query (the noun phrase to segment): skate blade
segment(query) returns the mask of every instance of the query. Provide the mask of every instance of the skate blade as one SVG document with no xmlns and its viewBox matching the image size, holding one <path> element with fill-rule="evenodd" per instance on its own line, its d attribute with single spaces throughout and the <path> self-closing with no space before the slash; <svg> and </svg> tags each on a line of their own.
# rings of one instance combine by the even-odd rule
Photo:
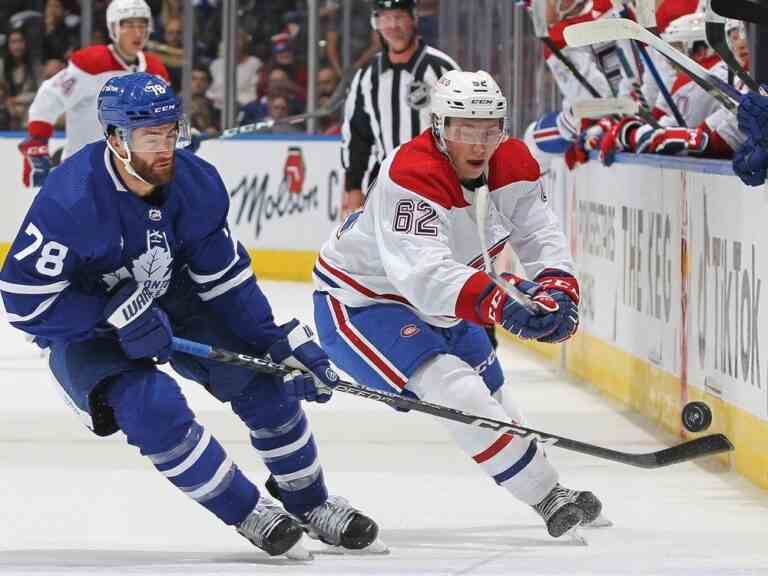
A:
<svg viewBox="0 0 768 576">
<path fill-rule="evenodd" d="M 284 553 L 284 556 L 291 560 L 306 561 L 312 561 L 314 557 L 311 551 L 310 551 L 304 547 L 300 539 L 294 546 Z"/>
<path fill-rule="evenodd" d="M 582 527 L 591 529 L 598 528 L 612 527 L 614 523 L 601 513 L 594 521 L 588 524 L 583 525 Z"/>
<path fill-rule="evenodd" d="M 588 546 L 588 542 L 585 537 L 581 534 L 579 526 L 575 526 L 566 532 L 563 536 L 567 537 L 571 544 L 581 546 Z"/>
<path fill-rule="evenodd" d="M 315 553 L 323 554 L 342 555 L 369 556 L 367 555 L 386 555 L 390 553 L 388 546 L 384 542 L 377 538 L 375 541 L 365 548 L 357 550 L 344 548 L 340 546 L 335 546 L 320 542 L 322 548 L 315 550 Z"/>
</svg>

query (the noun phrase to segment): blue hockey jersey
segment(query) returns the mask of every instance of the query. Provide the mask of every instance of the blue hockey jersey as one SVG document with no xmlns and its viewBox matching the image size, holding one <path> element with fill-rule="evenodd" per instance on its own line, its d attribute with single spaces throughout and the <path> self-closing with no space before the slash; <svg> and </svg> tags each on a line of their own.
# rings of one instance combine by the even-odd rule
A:
<svg viewBox="0 0 768 576">
<path fill-rule="evenodd" d="M 166 309 L 192 294 L 198 306 L 204 306 L 243 339 L 265 348 L 282 336 L 282 331 L 275 325 L 270 307 L 253 275 L 248 254 L 231 234 L 226 220 L 230 197 L 215 167 L 187 151 L 177 151 L 175 178 L 146 200 L 127 190 L 116 170 L 105 141 L 86 146 L 51 173 L 30 208 L 0 272 L 0 291 L 10 323 L 37 338 L 37 342 L 86 339 L 105 331 L 104 310 L 112 289 L 123 280 L 131 277 L 149 287 L 156 300 Z"/>
</svg>

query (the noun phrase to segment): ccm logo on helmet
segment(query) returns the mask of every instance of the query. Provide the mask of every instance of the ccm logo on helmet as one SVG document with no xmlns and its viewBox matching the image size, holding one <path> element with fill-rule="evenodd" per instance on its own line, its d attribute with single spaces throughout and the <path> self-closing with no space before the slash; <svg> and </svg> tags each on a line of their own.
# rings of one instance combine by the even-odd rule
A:
<svg viewBox="0 0 768 576">
<path fill-rule="evenodd" d="M 169 104 L 161 106 L 160 106 L 153 109 L 153 113 L 158 113 L 163 112 L 172 111 L 176 109 L 176 105 L 174 104 Z"/>
<path fill-rule="evenodd" d="M 164 95 L 167 91 L 166 86 L 159 84 L 150 84 L 145 86 L 144 90 L 148 92 L 152 92 L 156 96 Z"/>
</svg>

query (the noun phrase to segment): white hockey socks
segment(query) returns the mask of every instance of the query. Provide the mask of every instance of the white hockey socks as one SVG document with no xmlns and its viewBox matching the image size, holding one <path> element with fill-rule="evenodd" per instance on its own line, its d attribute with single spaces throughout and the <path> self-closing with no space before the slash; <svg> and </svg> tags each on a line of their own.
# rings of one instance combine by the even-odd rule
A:
<svg viewBox="0 0 768 576">
<path fill-rule="evenodd" d="M 496 483 L 502 486 L 523 502 L 533 505 L 541 501 L 557 483 L 558 474 L 547 459 L 542 449 L 528 439 L 486 430 L 448 421 L 442 421 L 460 447 L 492 477 Z M 476 415 L 501 420 L 510 420 L 507 410 L 520 414 L 509 398 L 504 398 L 504 407 L 492 397 L 482 379 L 467 363 L 453 355 L 440 355 L 431 359 L 418 369 L 408 382 L 407 388 L 421 399 Z"/>
</svg>

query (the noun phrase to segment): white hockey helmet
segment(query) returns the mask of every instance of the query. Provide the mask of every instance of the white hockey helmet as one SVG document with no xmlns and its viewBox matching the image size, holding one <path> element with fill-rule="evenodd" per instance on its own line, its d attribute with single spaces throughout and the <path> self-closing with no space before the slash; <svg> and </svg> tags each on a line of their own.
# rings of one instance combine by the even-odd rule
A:
<svg viewBox="0 0 768 576">
<path fill-rule="evenodd" d="M 106 15 L 106 19 L 109 37 L 116 43 L 118 43 L 120 23 L 124 20 L 135 18 L 147 19 L 147 40 L 153 29 L 153 22 L 151 10 L 148 4 L 143 0 L 112 0 L 107 8 Z"/>
<path fill-rule="evenodd" d="M 431 123 L 433 134 L 441 150 L 445 152 L 447 148 L 445 141 L 446 118 L 498 119 L 502 121 L 502 138 L 507 132 L 507 100 L 493 77 L 485 71 L 472 72 L 468 71 L 450 70 L 438 80 L 431 94 Z"/>
<path fill-rule="evenodd" d="M 677 43 L 683 45 L 686 52 L 690 51 L 694 43 L 699 41 L 706 42 L 706 32 L 705 28 L 706 16 L 704 12 L 695 12 L 680 17 L 670 22 L 668 26 L 661 35 L 662 39 L 671 44 Z"/>
<path fill-rule="evenodd" d="M 729 41 L 731 33 L 738 30 L 740 36 L 745 39 L 747 38 L 747 33 L 746 29 L 745 22 L 741 20 L 731 19 L 726 19 L 725 28 L 725 32 L 727 36 Z"/>
</svg>

